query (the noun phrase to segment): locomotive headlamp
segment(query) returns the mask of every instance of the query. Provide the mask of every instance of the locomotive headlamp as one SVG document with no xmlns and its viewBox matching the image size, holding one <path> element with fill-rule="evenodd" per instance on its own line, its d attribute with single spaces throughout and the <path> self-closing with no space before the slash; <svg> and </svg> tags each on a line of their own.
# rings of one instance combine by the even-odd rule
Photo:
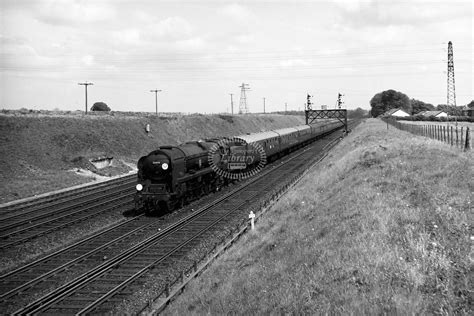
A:
<svg viewBox="0 0 474 316">
<path fill-rule="evenodd" d="M 168 164 L 167 163 L 163 163 L 162 165 L 162 169 L 165 170 L 169 169 L 168 168 Z"/>
<path fill-rule="evenodd" d="M 136 190 L 138 191 L 142 191 L 143 187 L 143 185 L 139 183 L 139 184 L 136 185 Z"/>
</svg>

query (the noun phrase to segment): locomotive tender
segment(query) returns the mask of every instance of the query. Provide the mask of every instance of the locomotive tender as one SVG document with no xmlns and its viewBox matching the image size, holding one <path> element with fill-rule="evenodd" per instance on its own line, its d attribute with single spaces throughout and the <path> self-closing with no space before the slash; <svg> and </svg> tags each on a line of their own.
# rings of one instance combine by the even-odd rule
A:
<svg viewBox="0 0 474 316">
<path fill-rule="evenodd" d="M 241 168 L 255 168 L 260 163 L 274 160 L 283 156 L 294 150 L 303 146 L 314 140 L 319 136 L 327 134 L 343 126 L 339 120 L 327 120 L 322 123 L 311 125 L 304 125 L 258 133 L 240 135 L 233 138 L 216 138 L 189 142 L 176 146 L 161 146 L 147 155 L 140 158 L 137 164 L 138 170 L 138 179 L 136 187 L 135 204 L 136 209 L 144 208 L 148 211 L 158 210 L 164 212 L 171 210 L 184 204 L 188 201 L 217 190 L 222 186 L 239 178 L 228 176 L 234 174 L 236 170 L 225 170 L 221 172 L 216 172 L 216 158 L 225 157 L 223 153 L 232 154 L 241 154 L 242 148 L 250 146 L 260 149 L 260 155 L 254 150 L 241 159 L 247 164 L 237 164 L 240 175 L 247 170 Z M 235 143 L 236 139 L 243 143 L 239 145 Z M 229 166 L 235 166 L 236 164 L 229 164 Z M 220 163 L 221 169 L 224 164 Z"/>
</svg>

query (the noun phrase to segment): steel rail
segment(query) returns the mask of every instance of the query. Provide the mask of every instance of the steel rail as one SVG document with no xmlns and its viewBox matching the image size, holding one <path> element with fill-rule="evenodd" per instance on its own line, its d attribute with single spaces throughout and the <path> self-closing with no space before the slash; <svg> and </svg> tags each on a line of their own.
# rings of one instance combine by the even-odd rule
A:
<svg viewBox="0 0 474 316">
<path fill-rule="evenodd" d="M 16 215 L 9 217 L 12 218 L 23 217 L 20 221 L 12 222 L 0 227 L 0 231 L 5 232 L 6 230 L 10 230 L 14 228 L 30 224 L 35 221 L 39 221 L 52 215 L 56 216 L 51 220 L 47 220 L 34 225 L 29 226 L 23 229 L 28 229 L 35 226 L 54 221 L 61 218 L 58 214 L 64 214 L 63 217 L 67 216 L 71 216 L 77 213 L 82 212 L 94 206 L 89 203 L 97 203 L 94 205 L 99 205 L 103 204 L 103 200 L 117 195 L 125 192 L 130 191 L 130 187 L 127 183 L 127 188 L 121 188 L 122 186 L 111 188 L 108 192 L 103 195 L 99 195 L 102 193 L 97 193 L 90 199 L 86 200 L 82 200 L 71 205 L 67 205 L 65 208 L 48 210 L 48 212 L 35 215 L 24 218 L 24 214 Z M 8 238 L 8 235 L 18 232 L 16 231 L 8 234 L 1 235 L 0 239 L 4 238 Z M 85 205 L 83 204 L 88 204 L 88 207 L 85 209 L 79 209 Z M 0 219 L 1 223 L 9 219 Z M 67 203 L 69 201 L 62 201 L 61 204 Z M 32 211 L 28 213 L 33 213 L 36 211 Z"/>
<path fill-rule="evenodd" d="M 172 282 L 167 284 L 164 290 L 156 296 L 135 314 L 141 314 L 148 310 L 149 312 L 145 313 L 146 315 L 151 314 L 155 315 L 164 309 L 169 302 L 182 291 L 189 281 L 190 281 L 200 274 L 203 269 L 204 269 L 233 243 L 238 238 L 246 231 L 247 231 L 249 226 L 247 220 L 244 220 L 237 230 L 237 233 L 231 235 L 230 241 L 227 237 L 223 239 L 220 248 L 215 247 L 216 251 L 212 251 L 200 259 L 200 261 L 204 260 L 206 262 L 198 267 L 196 264 L 189 269 L 182 272 L 180 276 Z M 304 173 L 325 158 L 330 150 L 336 145 L 341 138 L 334 138 L 322 148 L 323 154 L 315 161 L 305 165 L 305 167 L 298 171 L 298 175 L 294 179 L 289 181 L 289 185 L 284 186 L 282 191 L 280 191 L 279 196 L 280 196 L 304 177 Z M 181 280 L 181 283 L 179 284 L 170 292 L 170 286 L 175 285 Z M 264 204 L 263 212 L 269 210 L 268 205 Z M 357 123 L 352 120 L 348 123 L 351 127 Z M 153 302 L 157 302 L 159 303 L 150 310 Z M 262 212 L 256 214 L 256 221 L 262 214 Z M 185 279 L 184 275 L 189 273 L 189 275 Z M 164 294 L 165 298 L 161 298 Z"/>
<path fill-rule="evenodd" d="M 1 281 L 8 277 L 12 275 L 17 274 L 25 270 L 30 269 L 42 262 L 49 261 L 54 257 L 65 253 L 65 252 L 77 247 L 92 240 L 93 239 L 98 237 L 118 228 L 119 227 L 127 224 L 138 219 L 143 216 L 143 214 L 134 218 L 127 220 L 119 222 L 113 225 L 105 230 L 98 232 L 86 238 L 68 246 L 58 251 L 48 255 L 47 256 L 29 263 L 2 275 L 0 275 L 0 281 Z"/>
<path fill-rule="evenodd" d="M 206 209 L 210 209 L 218 203 L 218 201 L 222 201 L 232 194 L 233 195 L 243 190 L 247 189 L 250 184 L 261 179 L 270 172 L 274 172 L 284 165 L 281 165 L 268 171 L 253 179 L 247 185 L 225 195 L 211 205 L 206 207 L 173 225 L 172 225 L 165 230 L 149 238 L 142 244 L 132 248 L 128 252 L 118 256 L 114 259 L 104 263 L 102 265 L 78 278 L 74 281 L 69 283 L 53 292 L 50 293 L 38 301 L 34 302 L 17 313 L 32 312 L 34 313 L 43 311 L 44 309 L 77 290 L 92 280 L 102 275 L 115 266 L 116 266 L 155 244 L 161 240 L 173 231 L 177 229 L 178 225 L 183 225 L 193 218 L 197 218 L 197 214 L 205 214 Z M 107 293 L 105 298 L 99 298 L 99 300 L 92 303 L 89 308 L 98 304 L 98 301 L 102 302 L 115 292 L 112 290 Z M 131 281 L 128 279 L 116 288 L 118 289 L 123 287 Z M 247 201 L 245 201 L 234 207 L 229 213 L 234 211 Z M 251 198 L 259 194 L 259 191 L 255 191 L 250 197 Z M 272 186 L 271 182 L 267 187 Z M 178 248 L 181 249 L 183 245 Z M 227 212 L 225 216 L 229 214 Z"/>
<path fill-rule="evenodd" d="M 41 205 L 54 202 L 60 199 L 64 199 L 70 196 L 74 198 L 79 194 L 79 199 L 81 196 L 81 194 L 87 195 L 89 193 L 103 187 L 108 187 L 117 183 L 126 182 L 132 180 L 136 178 L 136 174 L 132 174 L 121 177 L 96 183 L 87 184 L 83 186 L 60 190 L 60 192 L 50 193 L 46 193 L 37 197 L 31 197 L 24 199 L 5 203 L 0 206 L 0 213 L 1 215 L 13 212 L 16 212 L 22 209 L 29 207 L 37 207 Z"/>
<path fill-rule="evenodd" d="M 0 276 L 0 281 L 8 277 L 13 277 L 21 272 L 29 269 L 33 269 L 34 267 L 39 265 L 43 262 L 51 261 L 55 257 L 57 257 L 65 252 L 91 241 L 97 237 L 117 228 L 117 226 L 121 226 L 136 219 L 132 219 L 124 223 L 118 224 L 113 227 L 109 228 L 107 231 L 101 232 L 75 244 L 70 246 L 67 248 L 60 251 L 61 252 L 54 253 L 44 258 L 27 265 L 28 266 L 21 267 L 5 275 Z M 27 283 L 22 285 L 3 294 L 0 298 L 4 300 L 9 298 L 16 294 L 18 294 L 23 290 L 31 286 L 32 286 L 53 273 L 58 273 L 61 269 L 65 268 L 69 265 L 65 264 L 32 280 Z M 102 246 L 89 252 L 89 255 L 96 252 L 105 247 Z M 234 190 L 221 197 L 221 199 L 225 199 L 236 190 Z M 78 261 L 76 260 L 71 260 L 70 264 Z M 144 229 L 147 227 L 139 227 L 139 229 Z M 145 225 L 148 226 L 155 224 L 153 223 L 149 224 L 151 225 Z M 197 213 L 192 214 L 194 217 Z M 81 256 L 82 259 L 86 256 Z"/>
<path fill-rule="evenodd" d="M 155 268 L 159 264 L 169 258 L 174 254 L 211 229 L 224 219 L 226 219 L 233 213 L 252 199 L 258 196 L 274 185 L 273 182 L 264 182 L 264 185 L 256 190 L 252 191 L 252 187 L 248 185 L 242 188 L 239 192 L 249 190 L 245 200 L 240 200 L 238 204 L 234 204 L 230 210 L 223 214 L 193 235 L 170 250 L 161 257 L 144 267 L 115 287 L 75 314 L 78 315 L 84 315 L 91 312 L 126 287 L 149 271 Z M 251 182 L 257 186 L 263 180 L 267 180 L 266 176 L 271 175 L 275 175 L 276 178 L 282 178 L 282 174 L 275 174 L 282 168 L 289 166 L 285 163 L 293 162 L 289 160 L 284 163 L 286 164 L 281 164 L 270 170 L 260 177 Z M 297 165 L 289 168 L 285 173 L 291 173 L 300 166 Z M 219 203 L 212 204 L 210 208 L 215 208 L 219 207 Z M 300 153 L 297 157 L 301 156 L 307 152 L 305 151 Z M 230 203 L 227 199 L 223 201 Z"/>
<path fill-rule="evenodd" d="M 107 271 L 123 262 L 139 252 L 148 248 L 155 244 L 178 228 L 184 225 L 192 219 L 203 215 L 211 207 L 207 206 L 194 213 L 191 214 L 186 217 L 151 236 L 137 245 L 107 261 L 70 282 L 30 304 L 24 308 L 15 312 L 14 314 L 36 313 L 40 312 L 49 306 L 73 292 L 80 287 L 86 284 Z M 230 192 L 218 200 L 223 200 L 232 194 L 234 192 Z M 244 188 L 240 188 L 235 191 L 241 191 Z"/>
<path fill-rule="evenodd" d="M 0 221 L 3 222 L 14 219 L 14 218 L 23 217 L 32 213 L 49 214 L 47 213 L 42 213 L 43 210 L 51 210 L 51 208 L 60 209 L 64 208 L 62 205 L 67 204 L 65 208 L 75 207 L 77 204 L 81 204 L 84 199 L 87 198 L 93 197 L 97 195 L 109 193 L 112 191 L 118 190 L 119 188 L 127 186 L 131 186 L 137 181 L 133 178 L 126 178 L 119 182 L 115 181 L 112 183 L 108 183 L 108 185 L 102 184 L 103 186 L 92 189 L 86 191 L 82 191 L 70 197 L 70 199 L 64 199 L 67 197 L 62 197 L 48 202 L 35 205 L 30 205 L 16 209 L 17 210 L 12 210 L 5 216 L 0 216 Z M 1 230 L 4 227 L 0 227 Z"/>
<path fill-rule="evenodd" d="M 152 222 L 136 228 L 108 242 L 67 262 L 25 283 L 0 295 L 0 300 L 5 300 L 38 283 L 50 276 L 58 273 L 96 253 L 112 245 L 137 233 L 138 232 L 156 224 L 156 222 Z M 137 217 L 113 226 L 106 231 L 100 233 L 90 237 L 76 244 L 70 246 L 58 252 L 36 261 L 0 277 L 0 280 L 28 269 L 43 262 L 49 261 L 51 258 L 80 245 L 108 232 L 120 226 L 124 226 L 130 222 L 135 221 L 139 218 L 144 217 L 144 214 Z"/>
<path fill-rule="evenodd" d="M 6 238 L 3 237 L 3 240 L 15 238 L 11 236 L 17 235 L 22 232 L 26 234 L 26 236 L 19 239 L 2 244 L 2 239 L 0 242 L 0 249 L 5 249 L 32 239 L 55 231 L 72 225 L 78 223 L 107 212 L 115 210 L 118 207 L 123 207 L 134 202 L 129 200 L 117 204 L 111 205 L 99 211 L 93 212 L 81 217 L 61 224 L 47 229 L 36 232 L 31 230 L 31 228 L 28 228 L 10 235 Z M 120 196 L 113 199 L 108 200 L 107 203 L 101 203 L 105 205 L 112 202 L 117 202 L 133 195 L 133 193 L 130 193 L 124 196 Z M 46 223 L 51 223 L 59 219 L 54 219 Z M 42 223 L 35 226 L 41 227 L 45 223 Z M 29 231 L 31 234 L 27 234 Z"/>
</svg>

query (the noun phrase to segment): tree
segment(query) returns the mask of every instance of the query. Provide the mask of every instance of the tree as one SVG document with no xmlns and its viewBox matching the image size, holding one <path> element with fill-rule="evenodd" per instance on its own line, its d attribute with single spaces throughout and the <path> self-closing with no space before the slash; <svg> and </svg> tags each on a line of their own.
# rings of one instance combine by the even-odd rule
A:
<svg viewBox="0 0 474 316">
<path fill-rule="evenodd" d="M 348 118 L 358 119 L 359 118 L 363 118 L 368 116 L 368 111 L 363 109 L 359 107 L 354 110 L 348 110 L 347 113 Z"/>
<path fill-rule="evenodd" d="M 412 114 L 416 114 L 421 112 L 424 111 L 430 111 L 435 110 L 435 108 L 432 104 L 426 103 L 425 103 L 422 101 L 414 99 L 411 99 L 410 102 L 411 102 L 412 110 Z"/>
<path fill-rule="evenodd" d="M 111 110 L 106 103 L 102 102 L 95 102 L 91 108 L 91 111 L 109 111 Z"/>
<path fill-rule="evenodd" d="M 474 107 L 474 100 L 472 100 L 468 105 L 467 103 L 467 107 L 471 109 L 473 109 Z"/>
<path fill-rule="evenodd" d="M 462 116 L 463 108 L 462 106 L 451 106 L 444 104 L 440 104 L 435 108 L 439 111 L 442 111 L 447 113 L 450 116 Z"/>
<path fill-rule="evenodd" d="M 391 109 L 401 109 L 408 113 L 412 113 L 412 108 L 408 96 L 400 92 L 391 89 L 376 94 L 370 101 L 371 108 L 371 116 L 376 117 Z"/>
</svg>

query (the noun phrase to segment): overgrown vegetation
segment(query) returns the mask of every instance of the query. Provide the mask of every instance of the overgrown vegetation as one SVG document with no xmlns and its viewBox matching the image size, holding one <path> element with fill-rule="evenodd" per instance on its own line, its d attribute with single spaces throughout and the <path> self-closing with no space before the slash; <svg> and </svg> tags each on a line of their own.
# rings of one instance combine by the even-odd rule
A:
<svg viewBox="0 0 474 316">
<path fill-rule="evenodd" d="M 304 123 L 304 117 L 273 115 L 260 116 L 256 115 L 236 116 L 226 120 L 219 118 L 215 115 L 187 115 L 159 116 L 140 113 L 133 115 L 115 112 L 105 115 L 100 115 L 101 112 L 90 112 L 86 115 L 80 113 L 56 113 L 40 111 L 29 112 L 8 110 L 0 113 L 0 203 L 91 181 L 94 179 L 78 175 L 73 172 L 86 167 L 97 174 L 114 175 L 125 167 L 121 160 L 135 166 L 139 157 L 148 153 L 161 145 L 174 145 L 187 141 L 221 136 L 233 136 L 248 132 L 256 132 L 299 125 Z M 114 157 L 114 166 L 98 172 L 87 160 L 96 158 L 104 153 Z M 146 124 L 150 124 L 151 131 L 146 134 Z"/>
<path fill-rule="evenodd" d="M 187 288 L 165 313 L 174 315 L 193 314 L 396 314 L 404 315 L 423 314 L 472 314 L 472 275 L 470 253 L 473 217 L 471 195 L 473 188 L 472 176 L 473 160 L 472 153 L 460 153 L 446 145 L 392 128 L 387 130 L 385 123 L 371 118 L 345 138 L 328 157 L 267 213 L 256 225 L 256 230 L 246 235 Z"/>
<path fill-rule="evenodd" d="M 371 110 L 371 114 L 374 118 L 382 114 L 391 109 L 401 109 L 410 114 L 412 113 L 412 108 L 409 97 L 401 92 L 390 89 L 376 94 L 370 101 Z"/>
<path fill-rule="evenodd" d="M 103 102 L 95 102 L 91 108 L 91 111 L 107 111 L 105 112 L 111 111 L 110 107 L 105 103 Z"/>
<path fill-rule="evenodd" d="M 390 90 L 383 91 L 374 95 L 370 102 L 371 109 L 370 113 L 372 117 L 377 117 L 392 109 L 400 109 L 411 115 L 417 114 L 423 111 L 431 111 L 433 110 L 442 111 L 448 114 L 449 116 L 458 117 L 466 116 L 465 112 L 466 108 L 474 108 L 474 100 L 467 105 L 455 106 L 453 105 L 439 104 L 435 107 L 431 104 L 415 99 L 409 99 L 408 96 L 401 92 L 390 89 Z"/>
</svg>

